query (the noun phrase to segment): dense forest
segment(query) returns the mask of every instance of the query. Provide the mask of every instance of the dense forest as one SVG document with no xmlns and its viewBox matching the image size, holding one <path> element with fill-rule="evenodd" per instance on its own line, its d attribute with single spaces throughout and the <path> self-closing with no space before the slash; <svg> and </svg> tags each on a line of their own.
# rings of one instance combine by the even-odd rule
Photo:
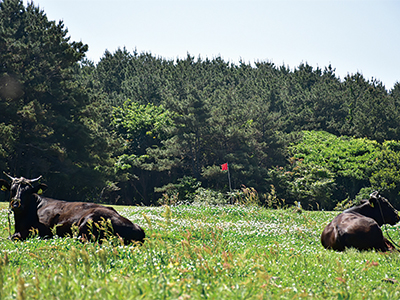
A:
<svg viewBox="0 0 400 300">
<path fill-rule="evenodd" d="M 380 81 L 365 79 L 361 73 L 351 74 L 342 79 L 336 76 L 334 67 L 330 65 L 322 69 L 303 63 L 293 69 L 266 61 L 232 64 L 219 57 L 202 59 L 189 55 L 184 59 L 169 60 L 146 53 L 130 52 L 123 48 L 112 53 L 107 50 L 97 64 L 84 59 L 89 45 L 71 41 L 64 23 L 50 21 L 43 10 L 33 4 L 24 5 L 21 0 L 2 0 L 0 4 L 0 169 L 15 176 L 34 177 L 41 175 L 49 187 L 47 194 L 57 198 L 119 204 L 156 205 L 160 200 L 192 202 L 200 192 L 204 196 L 234 201 L 246 187 L 254 188 L 263 204 L 273 206 L 284 199 L 286 204 L 301 202 L 304 208 L 325 209 L 343 206 L 375 189 L 379 189 L 394 203 L 400 205 L 400 154 L 400 82 L 388 91 Z M 219 165 L 228 162 L 232 191 L 229 187 L 227 173 Z"/>
</svg>

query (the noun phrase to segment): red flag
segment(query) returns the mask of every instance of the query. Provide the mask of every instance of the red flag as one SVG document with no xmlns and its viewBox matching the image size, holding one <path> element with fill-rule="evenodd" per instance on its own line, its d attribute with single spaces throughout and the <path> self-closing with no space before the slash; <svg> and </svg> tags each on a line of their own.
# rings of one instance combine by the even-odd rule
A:
<svg viewBox="0 0 400 300">
<path fill-rule="evenodd" d="M 228 170 L 228 163 L 224 163 L 226 164 L 222 164 L 221 167 L 222 171 L 224 171 Z"/>
</svg>

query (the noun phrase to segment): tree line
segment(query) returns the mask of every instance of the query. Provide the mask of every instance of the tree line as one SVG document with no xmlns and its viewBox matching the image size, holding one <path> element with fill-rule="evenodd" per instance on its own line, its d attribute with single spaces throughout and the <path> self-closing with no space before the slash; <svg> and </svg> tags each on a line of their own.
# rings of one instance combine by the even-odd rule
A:
<svg viewBox="0 0 400 300">
<path fill-rule="evenodd" d="M 233 190 L 240 190 L 241 186 L 253 187 L 265 202 L 272 191 L 288 203 L 299 201 L 310 206 L 330 209 L 347 199 L 354 199 L 363 188 L 379 188 L 396 197 L 397 180 L 394 172 L 397 142 L 400 138 L 400 83 L 388 91 L 380 81 L 365 79 L 361 73 L 351 74 L 340 80 L 331 64 L 322 70 L 303 63 L 292 69 L 265 61 L 235 64 L 226 62 L 220 57 L 209 59 L 196 58 L 188 54 L 186 58 L 170 60 L 147 53 L 130 52 L 123 48 L 112 53 L 107 50 L 97 64 L 85 59 L 88 46 L 80 42 L 71 41 L 64 23 L 48 20 L 44 11 L 32 3 L 25 5 L 19 0 L 0 1 L 0 168 L 16 176 L 35 177 L 41 174 L 49 185 L 49 195 L 65 199 L 125 204 L 155 205 L 164 193 L 188 202 L 199 188 L 225 193 L 229 191 L 227 178 L 219 165 L 229 162 Z M 337 138 L 341 147 L 352 149 L 354 143 L 360 146 L 374 144 L 376 155 L 368 158 L 369 169 L 354 165 L 351 173 L 339 168 L 330 159 L 337 154 L 338 165 L 353 152 L 334 153 L 340 148 L 331 148 L 332 153 L 322 161 L 316 158 L 324 156 L 309 149 L 338 142 Z M 392 170 L 391 177 L 381 171 L 385 168 Z M 316 155 L 315 159 L 310 159 L 307 151 Z"/>
</svg>

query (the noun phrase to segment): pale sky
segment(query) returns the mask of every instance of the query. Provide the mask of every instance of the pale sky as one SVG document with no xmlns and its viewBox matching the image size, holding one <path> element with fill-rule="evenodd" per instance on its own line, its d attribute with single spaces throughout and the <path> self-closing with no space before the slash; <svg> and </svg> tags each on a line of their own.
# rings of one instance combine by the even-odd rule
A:
<svg viewBox="0 0 400 300">
<path fill-rule="evenodd" d="M 106 49 L 113 53 L 119 48 L 125 47 L 131 53 L 136 49 L 139 53 L 148 52 L 154 56 L 168 59 L 185 58 L 188 52 L 191 56 L 212 59 L 219 56 L 227 62 L 238 64 L 239 60 L 248 63 L 259 61 L 269 61 L 278 66 L 284 65 L 293 69 L 303 62 L 322 69 L 331 64 L 336 71 L 336 75 L 342 79 L 348 74 L 361 73 L 368 80 L 375 78 L 383 82 L 387 90 L 391 89 L 396 82 L 400 82 L 400 1 L 396 0 L 344 0 L 340 1 L 326 0 L 241 0 L 235 1 L 215 0 L 211 1 L 183 0 L 142 1 L 130 0 L 34 0 L 35 5 L 43 9 L 50 20 L 62 20 L 67 28 L 72 41 L 81 41 L 89 46 L 87 58 L 97 63 L 104 54 Z"/>
</svg>

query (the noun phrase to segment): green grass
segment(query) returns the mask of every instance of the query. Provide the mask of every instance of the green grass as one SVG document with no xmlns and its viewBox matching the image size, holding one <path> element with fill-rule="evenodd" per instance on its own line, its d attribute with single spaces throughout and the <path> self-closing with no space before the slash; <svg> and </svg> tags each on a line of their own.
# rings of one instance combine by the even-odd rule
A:
<svg viewBox="0 0 400 300">
<path fill-rule="evenodd" d="M 23 242 L 15 242 L 8 240 L 6 203 L 0 213 L 1 228 L 0 233 L 0 299 L 314 299 L 400 299 L 400 255 L 396 253 L 359 252 L 354 250 L 341 253 L 325 250 L 320 243 L 320 235 L 325 225 L 338 213 L 285 210 L 272 210 L 256 207 L 229 206 L 225 207 L 197 207 L 193 206 L 163 207 L 115 207 L 119 212 L 144 228 L 149 238 L 143 246 L 123 246 L 110 242 L 102 244 L 82 243 L 73 238 L 43 240 L 35 237 Z M 396 242 L 400 240 L 398 228 L 388 226 L 388 232 Z"/>
</svg>

